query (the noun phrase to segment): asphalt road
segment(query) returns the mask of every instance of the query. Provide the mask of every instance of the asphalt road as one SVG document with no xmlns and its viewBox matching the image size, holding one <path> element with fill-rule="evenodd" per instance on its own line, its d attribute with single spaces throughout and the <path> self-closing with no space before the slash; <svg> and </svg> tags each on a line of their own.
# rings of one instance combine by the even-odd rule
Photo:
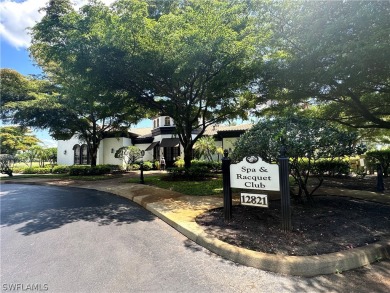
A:
<svg viewBox="0 0 390 293">
<path fill-rule="evenodd" d="M 351 284 L 351 280 L 338 276 L 303 278 L 279 275 L 236 264 L 213 254 L 189 240 L 147 211 L 127 199 L 99 191 L 74 188 L 10 184 L 2 184 L 0 196 L 1 204 L 1 292 L 207 292 L 351 292 L 358 285 L 360 292 L 387 292 L 386 288 L 365 284 L 367 291 L 360 284 Z"/>
</svg>

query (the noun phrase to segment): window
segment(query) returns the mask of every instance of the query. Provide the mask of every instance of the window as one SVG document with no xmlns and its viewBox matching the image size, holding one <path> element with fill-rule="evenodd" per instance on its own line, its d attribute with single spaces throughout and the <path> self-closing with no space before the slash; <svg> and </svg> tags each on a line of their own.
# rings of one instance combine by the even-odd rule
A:
<svg viewBox="0 0 390 293">
<path fill-rule="evenodd" d="M 153 158 L 155 161 L 157 161 L 155 160 L 160 161 L 160 147 L 158 143 L 153 149 Z"/>
<path fill-rule="evenodd" d="M 80 152 L 81 160 L 81 164 L 87 164 L 91 163 L 89 161 L 88 148 L 86 144 L 85 144 L 81 146 Z"/>
<path fill-rule="evenodd" d="M 156 128 L 156 120 L 157 119 L 153 120 L 153 128 Z"/>
<path fill-rule="evenodd" d="M 165 117 L 165 121 L 164 126 L 170 126 L 170 117 Z"/>
<path fill-rule="evenodd" d="M 74 156 L 74 165 L 85 164 L 90 164 L 90 156 L 87 145 L 85 144 L 84 144 L 81 146 L 77 144 L 73 146 Z"/>
<path fill-rule="evenodd" d="M 157 118 L 156 121 L 157 122 L 157 126 L 155 127 L 159 127 L 159 118 Z"/>
<path fill-rule="evenodd" d="M 75 144 L 73 148 L 74 152 L 74 164 L 76 165 L 80 164 L 80 145 L 76 144 L 76 146 Z"/>
</svg>

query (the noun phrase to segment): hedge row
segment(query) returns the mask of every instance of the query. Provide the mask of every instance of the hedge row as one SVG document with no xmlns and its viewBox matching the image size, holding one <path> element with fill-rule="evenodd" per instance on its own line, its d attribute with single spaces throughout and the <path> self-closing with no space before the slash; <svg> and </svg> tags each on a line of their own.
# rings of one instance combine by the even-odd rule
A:
<svg viewBox="0 0 390 293">
<path fill-rule="evenodd" d="M 92 166 L 78 165 L 73 165 L 75 166 L 70 166 L 69 171 L 69 175 L 72 176 L 84 176 L 101 175 L 108 174 L 112 172 L 112 169 L 110 165 L 99 165 L 91 167 Z"/>
<path fill-rule="evenodd" d="M 194 167 L 203 167 L 207 168 L 208 171 L 218 171 L 222 169 L 222 162 L 220 161 L 206 161 L 196 160 L 192 160 L 191 162 L 191 166 Z M 178 168 L 184 168 L 184 159 L 180 159 L 175 161 L 174 166 Z"/>
<path fill-rule="evenodd" d="M 14 168 L 13 171 L 14 173 L 31 174 L 68 174 L 71 176 L 81 176 L 96 175 L 100 175 L 107 174 L 120 171 L 120 167 L 116 165 L 98 165 L 94 167 L 83 165 L 63 166 L 54 166 L 53 168 L 49 167 L 38 167 Z"/>
<path fill-rule="evenodd" d="M 348 175 L 350 171 L 350 166 L 349 162 L 341 160 L 329 160 L 324 159 L 317 161 L 313 166 L 313 172 L 314 174 L 323 175 L 335 176 L 344 175 Z"/>
<path fill-rule="evenodd" d="M 189 168 L 180 167 L 172 168 L 167 169 L 170 179 L 174 180 L 178 179 L 185 180 L 201 180 L 205 179 L 208 175 L 209 174 L 209 170 L 207 167 L 203 166 L 193 166 Z"/>
<path fill-rule="evenodd" d="M 50 174 L 51 172 L 51 167 L 27 167 L 29 168 L 24 168 L 21 172 L 21 173 L 26 174 Z M 15 170 L 14 171 L 15 173 Z"/>
</svg>

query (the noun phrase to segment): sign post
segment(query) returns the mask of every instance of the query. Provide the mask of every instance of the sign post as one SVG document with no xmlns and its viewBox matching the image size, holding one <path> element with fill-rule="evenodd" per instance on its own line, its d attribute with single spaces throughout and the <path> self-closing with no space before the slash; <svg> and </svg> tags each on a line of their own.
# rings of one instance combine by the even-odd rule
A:
<svg viewBox="0 0 390 293">
<path fill-rule="evenodd" d="M 231 161 L 229 157 L 228 156 L 228 150 L 224 150 L 224 156 L 222 159 L 223 184 L 224 204 L 224 220 L 226 221 L 230 221 L 232 217 L 232 195 L 231 191 L 230 174 L 230 169 Z"/>
<path fill-rule="evenodd" d="M 237 164 L 231 164 L 231 161 L 228 157 L 228 151 L 224 150 L 224 157 L 222 160 L 224 203 L 224 217 L 225 221 L 230 221 L 232 216 L 232 197 L 231 188 L 262 190 L 275 191 L 281 191 L 281 207 L 282 229 L 285 231 L 291 231 L 292 227 L 291 221 L 290 202 L 289 177 L 288 163 L 289 159 L 286 155 L 285 148 L 282 148 L 279 160 L 279 164 L 270 164 L 264 161 L 260 158 L 256 156 L 249 156 Z M 240 198 L 242 205 L 249 205 L 268 208 L 268 198 L 266 194 L 260 194 L 242 193 Z"/>
<path fill-rule="evenodd" d="M 279 159 L 279 165 L 280 169 L 279 170 L 280 178 L 281 200 L 281 213 L 282 227 L 283 231 L 287 232 L 292 230 L 292 226 L 290 206 L 290 195 L 289 178 L 289 174 L 288 165 L 289 159 L 286 155 L 286 151 L 285 147 L 282 147 L 281 152 Z"/>
</svg>

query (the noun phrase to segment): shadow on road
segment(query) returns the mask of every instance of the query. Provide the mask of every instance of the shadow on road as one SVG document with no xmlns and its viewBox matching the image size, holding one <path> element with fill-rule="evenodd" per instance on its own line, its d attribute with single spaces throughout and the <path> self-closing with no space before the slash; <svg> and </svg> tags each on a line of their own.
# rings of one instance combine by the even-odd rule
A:
<svg viewBox="0 0 390 293">
<path fill-rule="evenodd" d="M 147 211 L 141 209 L 135 204 L 124 198 L 100 191 L 66 187 L 54 187 L 27 185 L 11 184 L 1 186 L 1 227 L 24 224 L 22 227 L 17 228 L 17 231 L 26 236 L 58 228 L 66 224 L 81 221 L 97 222 L 100 225 L 106 225 L 113 224 L 118 225 L 134 223 L 140 221 L 151 221 L 157 218 Z"/>
</svg>

